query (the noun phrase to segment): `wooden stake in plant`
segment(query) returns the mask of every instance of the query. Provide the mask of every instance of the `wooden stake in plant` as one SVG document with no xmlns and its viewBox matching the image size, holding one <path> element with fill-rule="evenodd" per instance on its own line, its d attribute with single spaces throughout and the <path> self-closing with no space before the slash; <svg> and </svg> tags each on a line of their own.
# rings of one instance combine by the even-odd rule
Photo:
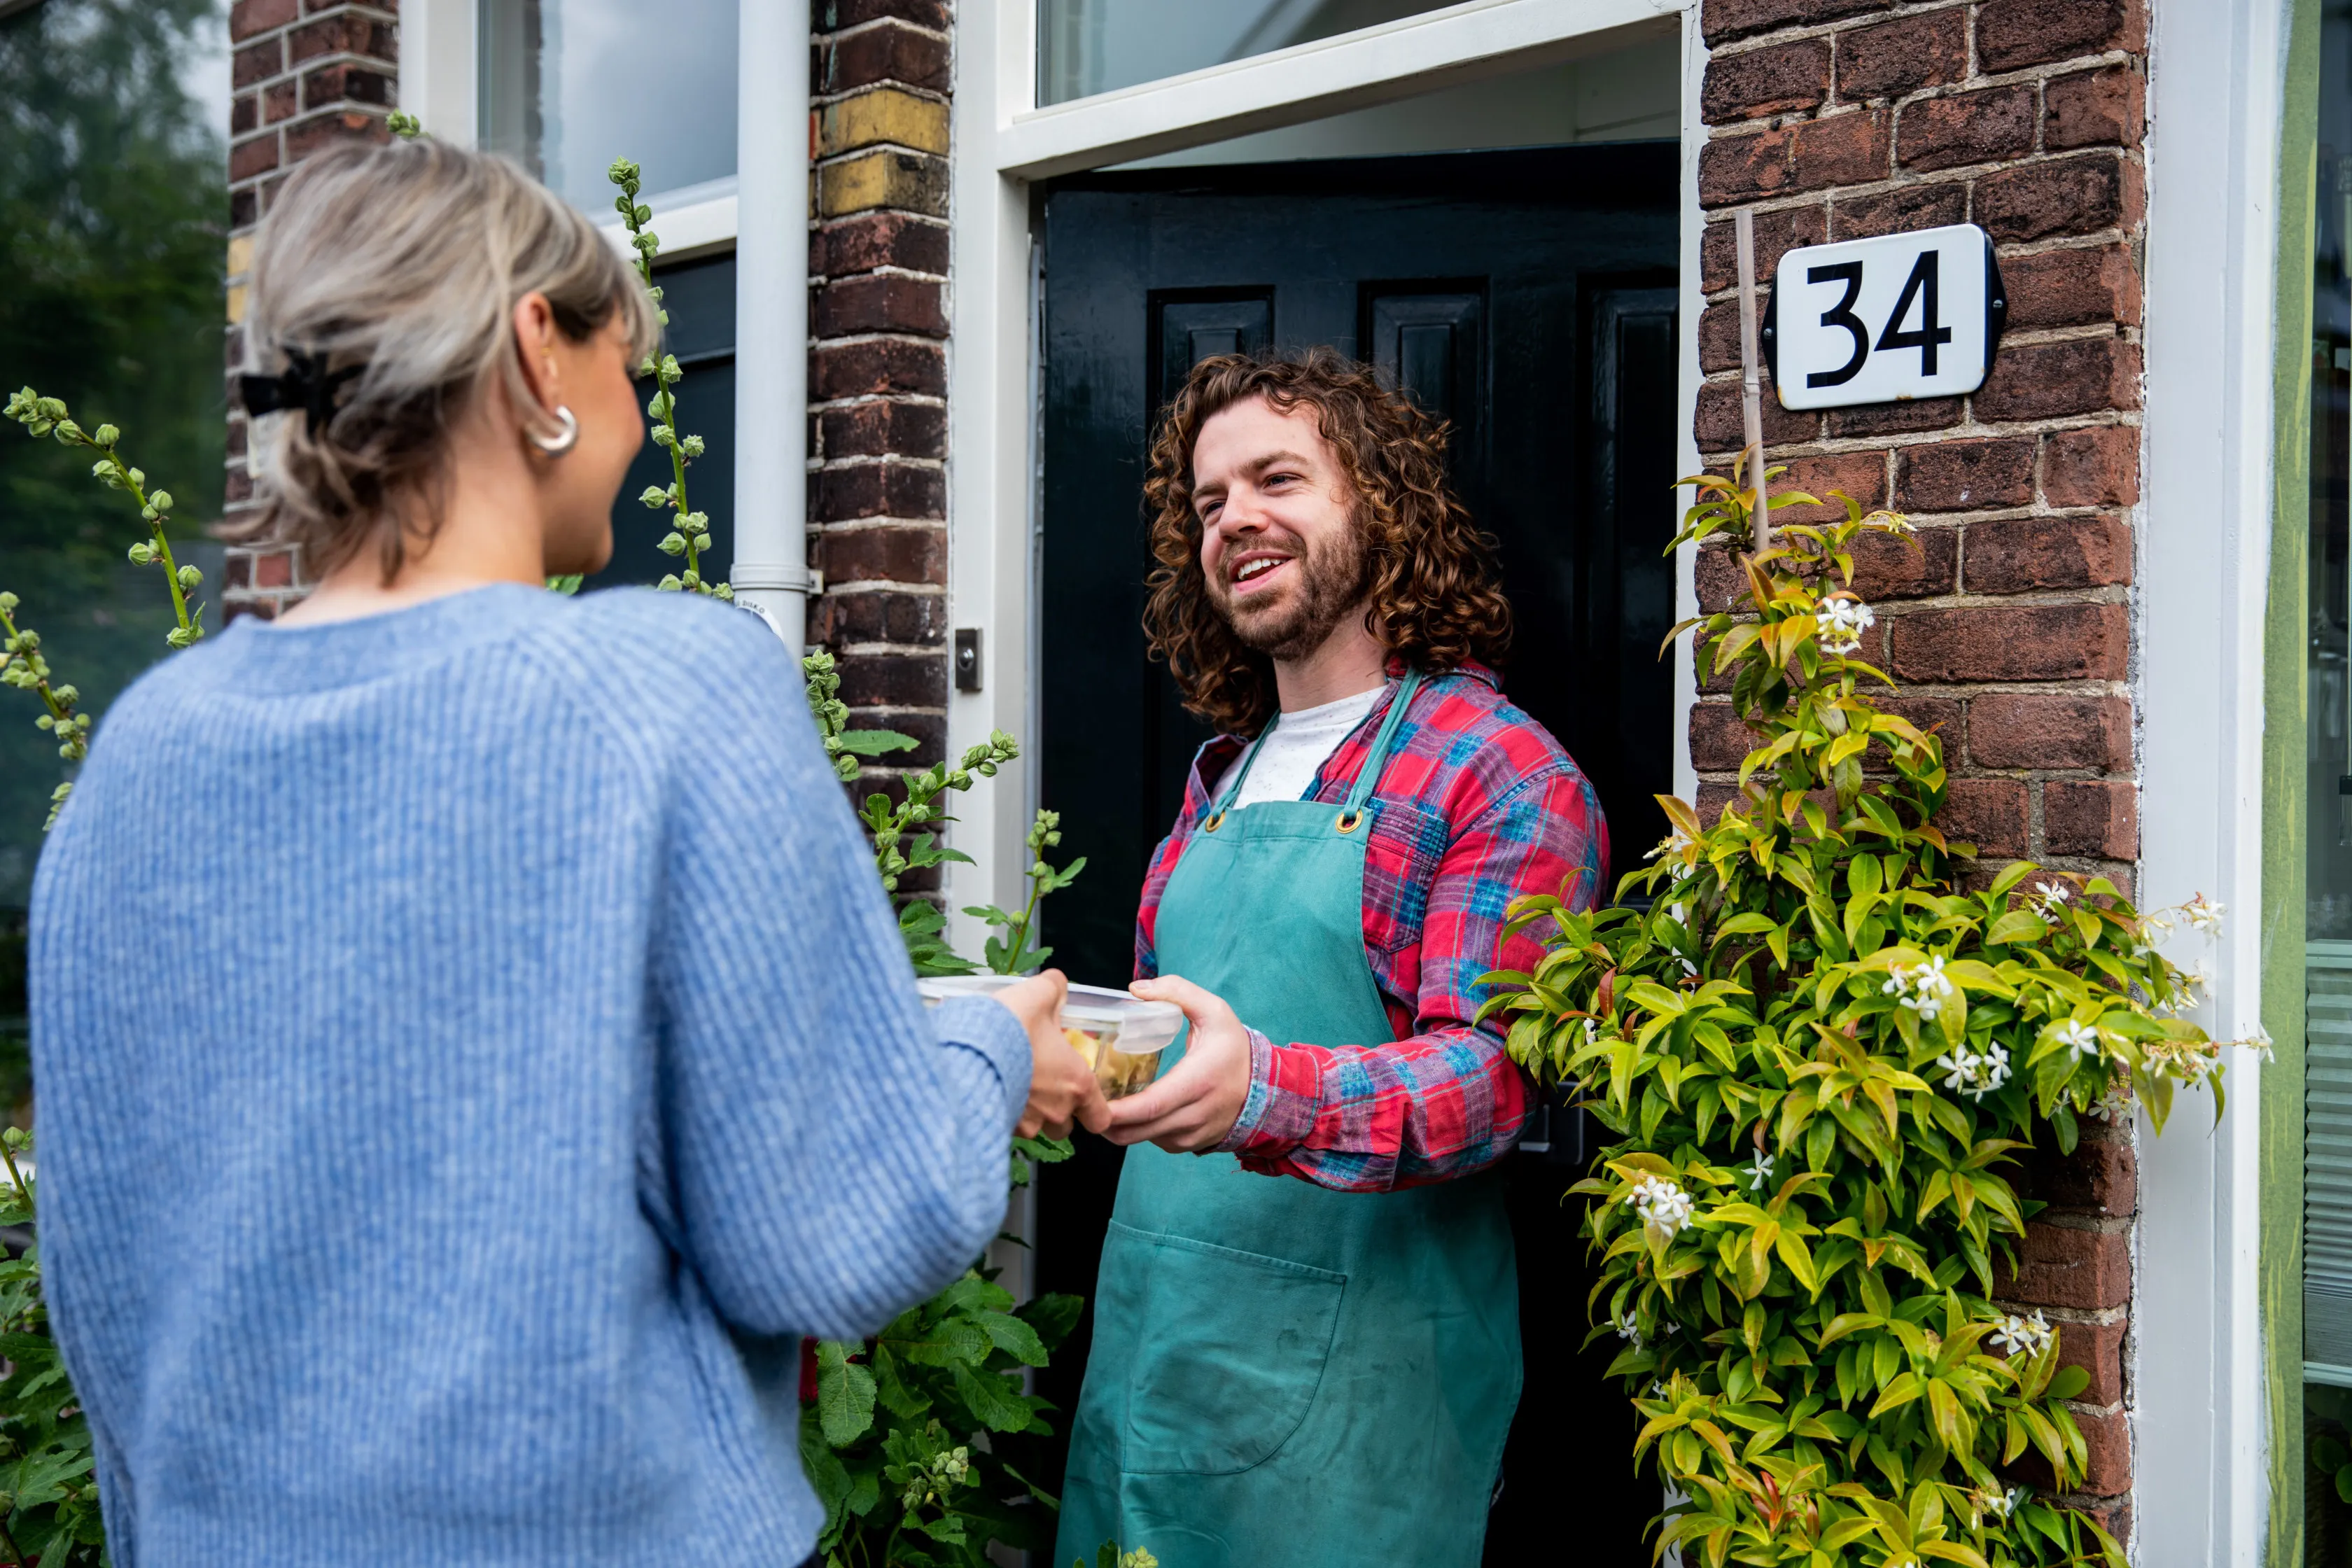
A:
<svg viewBox="0 0 2352 1568">
<path fill-rule="evenodd" d="M 1739 301 L 1744 447 L 1736 477 L 1744 479 L 1752 495 L 1752 549 L 1759 554 L 1770 548 L 1769 505 L 1764 492 L 1760 381 L 1752 209 L 1741 206 L 1734 216 Z"/>
</svg>

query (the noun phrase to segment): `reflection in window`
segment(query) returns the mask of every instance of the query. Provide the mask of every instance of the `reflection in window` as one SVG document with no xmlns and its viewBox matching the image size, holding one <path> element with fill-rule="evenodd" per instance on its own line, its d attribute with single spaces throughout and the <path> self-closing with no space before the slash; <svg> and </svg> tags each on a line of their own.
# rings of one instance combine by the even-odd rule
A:
<svg viewBox="0 0 2352 1568">
<path fill-rule="evenodd" d="M 575 205 L 599 215 L 610 211 L 613 194 L 604 173 L 614 158 L 629 157 L 643 165 L 646 190 L 662 194 L 730 177 L 736 173 L 738 0 L 665 0 L 657 14 L 629 0 L 479 0 L 478 32 L 480 145 L 515 157 Z"/>
<path fill-rule="evenodd" d="M 1039 104 L 1057 103 L 1234 60 L 1441 8 L 1453 0 L 1206 0 L 1165 4 L 1125 0 L 1039 0 Z"/>
</svg>

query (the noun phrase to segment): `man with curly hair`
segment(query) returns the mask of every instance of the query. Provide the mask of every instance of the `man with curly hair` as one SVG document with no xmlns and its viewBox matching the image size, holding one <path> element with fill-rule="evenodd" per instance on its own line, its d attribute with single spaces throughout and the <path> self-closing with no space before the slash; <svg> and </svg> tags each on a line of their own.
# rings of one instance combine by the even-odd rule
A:
<svg viewBox="0 0 2352 1568">
<path fill-rule="evenodd" d="M 1608 837 L 1593 790 L 1554 738 L 1501 695 L 1494 668 L 1508 646 L 1511 619 L 1484 539 L 1445 482 L 1443 427 L 1356 363 L 1321 349 L 1297 358 L 1213 357 L 1198 365 L 1161 420 L 1146 487 L 1155 561 L 1146 626 L 1192 707 L 1223 731 L 1198 754 L 1181 816 L 1151 862 L 1138 918 L 1137 993 L 1181 1005 L 1191 1031 L 1152 1087 L 1117 1104 L 1110 1136 L 1129 1148 L 1097 1289 L 1092 1356 L 1074 1426 L 1056 1562 L 1112 1538 L 1185 1568 L 1476 1564 L 1521 1380 L 1516 1270 L 1499 1170 L 1528 1110 L 1528 1088 L 1497 1033 L 1475 1023 L 1486 971 L 1535 966 L 1538 944 L 1504 932 L 1507 906 L 1527 893 L 1591 905 L 1607 877 Z"/>
</svg>

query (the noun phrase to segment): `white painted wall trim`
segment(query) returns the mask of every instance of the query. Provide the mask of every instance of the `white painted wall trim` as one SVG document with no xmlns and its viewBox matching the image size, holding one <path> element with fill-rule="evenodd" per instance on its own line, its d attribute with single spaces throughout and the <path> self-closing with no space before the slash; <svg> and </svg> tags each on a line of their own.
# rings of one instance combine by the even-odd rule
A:
<svg viewBox="0 0 2352 1568">
<path fill-rule="evenodd" d="M 408 0 L 400 16 L 397 106 L 418 118 L 427 132 L 462 146 L 472 146 L 477 139 L 476 44 L 477 37 L 475 0 Z"/>
<path fill-rule="evenodd" d="M 1594 54 L 1675 31 L 1679 0 L 1470 0 L 1446 9 L 1040 110 L 1001 110 L 991 140 L 994 168 L 1013 177 L 1037 179 L 1167 153 Z M 1024 47 L 1034 52 L 1034 27 Z"/>
<path fill-rule="evenodd" d="M 1705 216 L 1698 192 L 1698 161 L 1709 132 L 1701 110 L 1701 91 L 1708 56 L 1697 5 L 1684 10 L 1681 19 L 1683 62 L 1681 112 L 1679 287 L 1677 333 L 1678 382 L 1677 478 L 1699 473 L 1701 463 L 1695 430 L 1696 408 L 1704 377 L 1698 347 L 1698 324 L 1705 307 L 1701 258 Z M 1672 748 L 1675 795 L 1696 803 L 1698 779 L 1689 751 L 1689 714 L 1696 700 L 1697 658 L 1691 637 L 1677 638 L 1670 655 L 1675 672 Z M 1696 545 L 1686 545 L 1677 552 L 1675 563 L 1675 616 L 1678 621 L 1698 615 L 1696 587 Z M 1650 846 L 1612 840 L 1613 879 L 1636 867 Z M 1661 508 L 1662 522 L 1675 523 L 1693 498 L 1688 490 L 1679 490 Z"/>
<path fill-rule="evenodd" d="M 2233 910 L 2218 962 L 2219 988 L 2200 1021 L 2221 1038 L 2248 1036 L 2259 1022 L 2263 634 L 2272 506 L 2273 313 L 2277 172 L 2288 11 L 2281 0 L 2221 5 L 2164 0 L 2151 7 L 2146 390 L 2137 626 L 2143 905 L 2157 908 L 2203 889 Z M 2154 1568 L 2261 1563 L 2267 1502 L 2263 1342 L 2258 1289 L 2260 1061 L 2241 1051 L 2231 1054 L 2228 1114 L 2210 1126 L 2210 1105 L 2192 1094 L 2161 1139 L 2143 1125 L 2134 1328 L 2137 1560 Z"/>
</svg>

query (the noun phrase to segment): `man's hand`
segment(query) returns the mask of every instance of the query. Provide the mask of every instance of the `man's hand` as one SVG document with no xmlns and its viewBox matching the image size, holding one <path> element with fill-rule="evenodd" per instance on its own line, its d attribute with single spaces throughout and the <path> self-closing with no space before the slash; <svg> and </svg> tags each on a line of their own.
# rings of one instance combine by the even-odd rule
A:
<svg viewBox="0 0 2352 1568">
<path fill-rule="evenodd" d="M 1172 1002 L 1182 1009 L 1190 1024 L 1190 1038 L 1182 1059 L 1148 1088 L 1110 1106 L 1105 1136 L 1122 1145 L 1149 1141 L 1171 1152 L 1201 1152 L 1213 1150 L 1231 1131 L 1246 1100 L 1250 1087 L 1252 1052 L 1248 1032 L 1225 1001 L 1181 977 L 1165 976 L 1134 983 L 1129 991 L 1142 999 Z"/>
<path fill-rule="evenodd" d="M 1033 1053 L 1033 1073 L 1026 1107 L 1014 1131 L 1019 1137 L 1067 1137 L 1074 1118 L 1092 1131 L 1103 1131 L 1111 1111 L 1087 1063 L 1069 1043 L 1055 1019 L 1068 990 L 1064 973 L 1049 969 L 992 994 L 1019 1018 L 1028 1035 Z"/>
</svg>

